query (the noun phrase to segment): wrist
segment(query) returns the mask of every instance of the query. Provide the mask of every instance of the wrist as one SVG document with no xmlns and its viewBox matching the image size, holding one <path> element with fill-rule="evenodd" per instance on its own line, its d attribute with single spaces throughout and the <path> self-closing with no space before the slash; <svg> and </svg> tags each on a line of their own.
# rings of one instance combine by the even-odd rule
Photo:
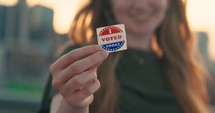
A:
<svg viewBox="0 0 215 113">
<path fill-rule="evenodd" d="M 74 107 L 68 104 L 67 103 L 63 98 L 62 96 L 58 94 L 59 95 L 54 96 L 54 98 L 52 100 L 51 106 L 50 113 L 89 113 L 89 106 L 81 107 Z"/>
<path fill-rule="evenodd" d="M 89 106 L 85 107 L 71 107 L 71 111 L 74 111 L 71 113 L 89 113 Z"/>
</svg>

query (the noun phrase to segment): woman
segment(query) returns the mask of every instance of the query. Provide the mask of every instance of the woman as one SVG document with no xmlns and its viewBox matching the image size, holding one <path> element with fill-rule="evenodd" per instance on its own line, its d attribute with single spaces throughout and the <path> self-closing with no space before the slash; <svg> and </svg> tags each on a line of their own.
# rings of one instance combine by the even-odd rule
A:
<svg viewBox="0 0 215 113">
<path fill-rule="evenodd" d="M 208 102 L 205 84 L 205 73 L 198 60 L 194 52 L 194 40 L 191 34 L 185 15 L 185 8 L 182 0 L 91 0 L 88 4 L 79 11 L 71 27 L 69 36 L 72 40 L 74 44 L 79 46 L 70 46 L 65 49 L 66 54 L 59 58 L 56 62 L 52 64 L 50 69 L 53 76 L 52 85 L 58 90 L 60 95 L 53 97 L 51 108 L 51 112 L 66 113 L 155 113 L 207 113 L 207 104 Z M 90 44 L 96 44 L 96 37 L 95 28 L 116 24 L 119 23 L 125 24 L 128 43 L 128 50 L 109 54 L 103 50 L 98 46 Z M 49 109 L 49 101 L 46 101 L 50 92 L 46 89 L 47 93 L 43 100 L 42 110 Z M 77 49 L 73 49 L 81 46 L 86 46 Z M 48 106 L 47 109 L 43 106 Z"/>
</svg>

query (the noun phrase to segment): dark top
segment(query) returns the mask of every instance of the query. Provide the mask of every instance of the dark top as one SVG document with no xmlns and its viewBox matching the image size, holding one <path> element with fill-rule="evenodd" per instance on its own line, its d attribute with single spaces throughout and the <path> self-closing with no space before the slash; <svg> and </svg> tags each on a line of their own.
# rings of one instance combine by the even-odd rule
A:
<svg viewBox="0 0 215 113">
<path fill-rule="evenodd" d="M 139 50 L 131 49 L 127 49 L 124 53 L 117 66 L 116 71 L 117 78 L 119 82 L 120 88 L 119 109 L 121 113 L 183 113 L 182 109 L 177 100 L 175 96 L 170 89 L 163 70 L 161 64 L 161 62 L 154 53 Z M 50 105 L 51 97 L 56 93 L 51 86 L 51 76 L 48 81 L 41 106 L 41 107 L 38 113 L 49 113 L 49 109 Z M 64 54 L 73 49 L 75 47 L 70 47 L 65 50 Z"/>
<path fill-rule="evenodd" d="M 159 58 L 153 53 L 151 52 L 147 52 L 139 50 L 132 49 L 128 49 L 128 50 L 124 52 L 124 54 L 119 63 L 116 71 L 117 77 L 120 84 L 120 91 L 119 108 L 122 113 L 181 113 L 183 112 L 181 107 L 176 99 L 176 98 L 171 91 L 167 81 L 165 77 L 165 74 L 162 68 L 161 62 Z"/>
</svg>

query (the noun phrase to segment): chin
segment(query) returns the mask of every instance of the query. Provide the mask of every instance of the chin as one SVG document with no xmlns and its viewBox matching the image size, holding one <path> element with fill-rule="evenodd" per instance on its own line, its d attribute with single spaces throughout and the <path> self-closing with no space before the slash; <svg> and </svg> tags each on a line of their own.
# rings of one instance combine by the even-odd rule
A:
<svg viewBox="0 0 215 113">
<path fill-rule="evenodd" d="M 153 34 L 154 30 L 148 29 L 144 29 L 146 28 L 142 29 L 141 28 L 139 29 L 133 30 L 133 33 L 139 36 L 145 36 L 151 34 Z"/>
<path fill-rule="evenodd" d="M 146 24 L 141 24 L 141 23 L 137 25 L 136 23 L 132 25 L 130 24 L 131 25 L 127 24 L 127 28 L 126 31 L 138 36 L 145 36 L 151 34 L 153 34 L 155 30 L 153 25 L 151 25 L 144 23 Z"/>
</svg>

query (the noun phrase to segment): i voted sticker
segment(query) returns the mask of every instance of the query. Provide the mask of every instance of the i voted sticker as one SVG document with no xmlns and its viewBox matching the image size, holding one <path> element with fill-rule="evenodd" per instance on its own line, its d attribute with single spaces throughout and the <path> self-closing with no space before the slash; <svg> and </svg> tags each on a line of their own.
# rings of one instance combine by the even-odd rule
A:
<svg viewBox="0 0 215 113">
<path fill-rule="evenodd" d="M 125 29 L 124 24 L 117 24 L 119 25 L 114 25 L 98 28 L 96 29 L 97 31 L 98 44 L 102 46 L 101 47 L 105 50 L 110 52 L 114 52 L 118 51 L 125 50 L 127 49 L 127 45 Z"/>
</svg>

